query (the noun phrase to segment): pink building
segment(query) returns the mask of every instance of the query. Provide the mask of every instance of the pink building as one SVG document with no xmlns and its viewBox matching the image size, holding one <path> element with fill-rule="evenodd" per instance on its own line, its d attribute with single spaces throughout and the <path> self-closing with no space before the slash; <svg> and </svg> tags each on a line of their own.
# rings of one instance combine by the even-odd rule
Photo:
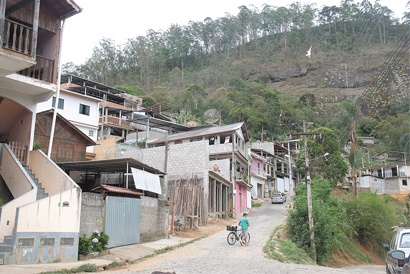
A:
<svg viewBox="0 0 410 274">
<path fill-rule="evenodd" d="M 236 214 L 241 214 L 243 213 L 245 208 L 247 208 L 247 187 L 245 183 L 241 181 L 237 181 L 236 188 Z"/>
</svg>

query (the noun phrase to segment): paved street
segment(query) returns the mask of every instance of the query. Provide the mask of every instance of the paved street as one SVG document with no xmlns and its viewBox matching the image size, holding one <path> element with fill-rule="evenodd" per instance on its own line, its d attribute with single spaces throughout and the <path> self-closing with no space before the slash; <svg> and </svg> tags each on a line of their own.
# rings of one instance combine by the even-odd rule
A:
<svg viewBox="0 0 410 274">
<path fill-rule="evenodd" d="M 373 273 L 378 274 L 384 273 L 384 266 L 376 266 L 356 267 L 343 269 L 339 269 L 307 265 L 285 264 L 266 258 L 262 250 L 274 228 L 278 225 L 282 224 L 286 217 L 287 209 L 284 205 L 278 204 L 264 203 L 261 208 L 253 209 L 248 218 L 250 222 L 249 231 L 251 235 L 251 241 L 249 246 L 242 246 L 238 243 L 232 246 L 227 243 L 228 231 L 222 231 L 209 237 L 170 252 L 157 256 L 153 258 L 144 260 L 128 267 L 114 272 L 107 271 L 106 273 L 118 273 L 122 272 L 135 273 L 151 273 L 154 271 L 171 272 L 175 271 L 176 274 L 207 273 L 315 273 Z"/>
</svg>

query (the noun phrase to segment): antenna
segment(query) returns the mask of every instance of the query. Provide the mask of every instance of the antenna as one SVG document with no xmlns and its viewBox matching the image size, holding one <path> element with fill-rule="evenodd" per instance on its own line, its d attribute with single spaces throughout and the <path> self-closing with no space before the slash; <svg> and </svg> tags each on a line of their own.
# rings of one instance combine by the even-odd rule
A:
<svg viewBox="0 0 410 274">
<path fill-rule="evenodd" d="M 204 122 L 208 124 L 212 124 L 212 125 L 217 122 L 220 118 L 220 112 L 218 110 L 214 109 L 208 109 L 203 115 Z"/>
</svg>

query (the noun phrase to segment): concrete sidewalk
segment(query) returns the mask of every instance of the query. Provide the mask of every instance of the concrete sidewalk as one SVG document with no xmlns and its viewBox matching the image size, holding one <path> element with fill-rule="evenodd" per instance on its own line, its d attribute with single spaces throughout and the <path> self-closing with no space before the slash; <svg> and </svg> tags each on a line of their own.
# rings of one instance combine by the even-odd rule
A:
<svg viewBox="0 0 410 274">
<path fill-rule="evenodd" d="M 19 265 L 0 265 L 0 274 L 27 274 L 61 270 L 64 269 L 70 269 L 78 267 L 84 264 L 96 264 L 100 269 L 104 269 L 114 262 L 121 264 L 131 263 L 139 260 L 149 255 L 155 254 L 155 251 L 163 249 L 167 247 L 175 247 L 193 240 L 193 238 L 183 238 L 174 236 L 170 236 L 168 239 L 162 239 L 157 241 L 119 247 L 109 249 L 110 254 L 97 258 L 81 261 L 66 263 L 35 264 Z"/>
</svg>

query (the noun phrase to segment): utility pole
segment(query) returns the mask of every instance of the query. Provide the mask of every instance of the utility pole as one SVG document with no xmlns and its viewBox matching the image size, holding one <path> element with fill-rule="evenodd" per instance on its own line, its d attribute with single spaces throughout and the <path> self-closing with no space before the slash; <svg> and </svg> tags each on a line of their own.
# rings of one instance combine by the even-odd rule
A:
<svg viewBox="0 0 410 274">
<path fill-rule="evenodd" d="M 311 132 L 307 133 L 307 128 L 306 121 L 303 120 L 303 132 L 301 133 L 292 133 L 289 135 L 294 136 L 303 135 L 304 137 L 305 155 L 305 159 L 306 177 L 305 177 L 307 189 L 308 212 L 309 225 L 311 244 L 311 250 L 314 262 L 316 263 L 316 251 L 314 237 L 314 224 L 312 216 L 313 208 L 311 188 L 310 169 L 309 163 L 308 144 L 307 145 L 308 136 L 313 135 L 318 135 L 321 133 Z M 309 125 L 313 123 L 308 123 Z"/>
<path fill-rule="evenodd" d="M 307 135 L 304 135 L 305 154 L 306 176 L 307 193 L 308 207 L 308 211 L 309 227 L 311 234 L 310 236 L 311 240 L 311 246 L 313 258 L 313 259 L 316 264 L 316 252 L 314 238 L 314 225 L 312 217 L 313 206 L 312 201 L 311 187 L 310 172 L 307 141 Z M 306 133 L 306 123 L 307 122 L 303 121 L 303 132 Z"/>
</svg>

